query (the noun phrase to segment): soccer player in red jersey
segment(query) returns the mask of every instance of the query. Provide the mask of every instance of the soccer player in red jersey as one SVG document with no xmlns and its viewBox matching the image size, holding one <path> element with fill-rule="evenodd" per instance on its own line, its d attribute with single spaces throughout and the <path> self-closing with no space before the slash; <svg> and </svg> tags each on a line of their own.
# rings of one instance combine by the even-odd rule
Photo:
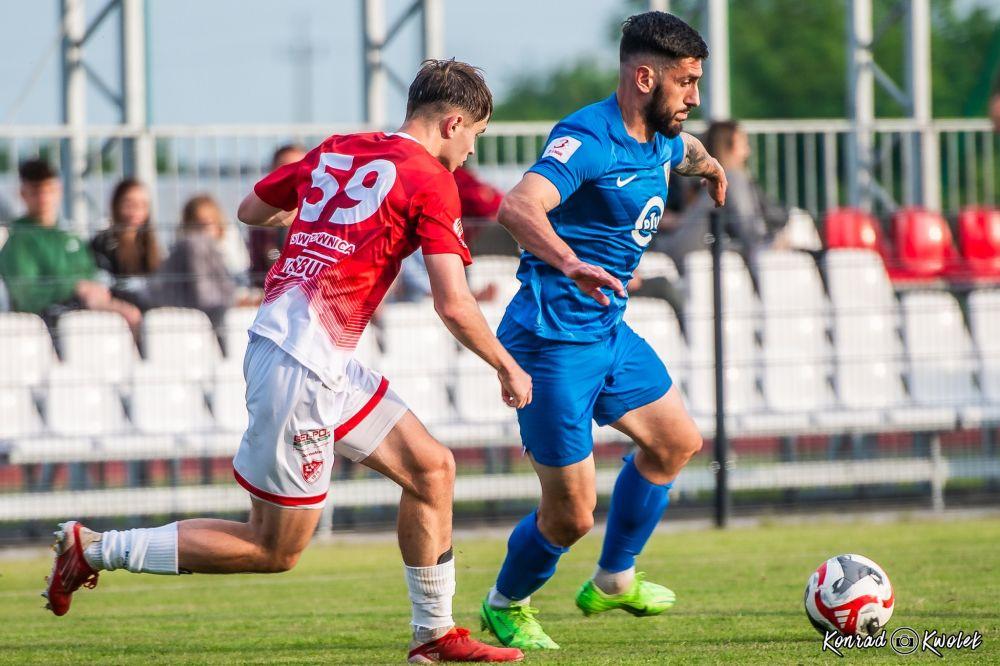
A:
<svg viewBox="0 0 1000 666">
<path fill-rule="evenodd" d="M 253 226 L 290 226 L 284 251 L 266 276 L 264 300 L 254 321 L 244 364 L 249 424 L 233 463 L 236 481 L 251 494 L 252 507 L 247 523 L 213 519 L 184 520 L 156 528 L 96 533 L 71 520 L 57 531 L 56 556 L 45 594 L 55 615 L 67 613 L 75 589 L 95 586 L 99 571 L 119 569 L 155 574 L 279 572 L 292 568 L 316 529 L 326 499 L 335 452 L 383 474 L 402 488 L 397 531 L 413 612 L 409 661 L 520 661 L 521 651 L 478 643 L 452 621 L 451 605 L 455 587 L 455 566 L 451 542 L 454 460 L 451 452 L 432 437 L 381 376 L 352 358 L 357 341 L 399 270 L 402 259 L 418 249 L 424 253 L 436 310 L 454 337 L 497 370 L 503 402 L 518 409 L 531 402 L 531 380 L 492 334 L 467 284 L 463 267 L 472 261 L 462 233 L 459 198 L 452 172 L 469 157 L 492 112 L 492 96 L 478 69 L 455 60 L 426 61 L 410 87 L 406 120 L 398 132 L 331 136 L 297 162 L 283 166 L 261 180 L 239 206 L 239 219 Z"/>
</svg>

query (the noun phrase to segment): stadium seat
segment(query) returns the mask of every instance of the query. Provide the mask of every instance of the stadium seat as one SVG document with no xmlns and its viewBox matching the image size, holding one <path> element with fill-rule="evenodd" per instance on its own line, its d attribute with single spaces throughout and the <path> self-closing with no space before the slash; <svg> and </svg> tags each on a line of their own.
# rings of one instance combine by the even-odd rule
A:
<svg viewBox="0 0 1000 666">
<path fill-rule="evenodd" d="M 968 207 L 960 212 L 958 219 L 958 232 L 962 254 L 974 278 L 1000 278 L 1000 209 L 981 207 Z"/>
<path fill-rule="evenodd" d="M 182 378 L 200 381 L 210 381 L 215 365 L 221 360 L 221 354 L 217 338 L 208 316 L 198 310 L 183 308 L 156 308 L 146 313 L 143 322 L 143 339 L 146 360 L 154 366 L 174 367 Z"/>
<path fill-rule="evenodd" d="M 765 410 L 759 410 L 743 415 L 740 421 L 740 429 L 744 434 L 789 433 L 807 431 L 811 422 L 811 414 L 831 408 L 832 400 L 827 381 L 827 366 L 821 363 L 786 360 L 782 362 L 766 361 L 762 375 L 762 393 Z"/>
<path fill-rule="evenodd" d="M 909 388 L 911 396 L 920 404 L 935 405 L 962 406 L 979 400 L 973 381 L 975 361 L 970 337 L 966 330 L 959 304 L 951 294 L 946 292 L 910 292 L 902 297 L 902 307 L 907 356 L 909 361 Z"/>
<path fill-rule="evenodd" d="M 642 255 L 637 269 L 636 274 L 645 279 L 659 277 L 663 277 L 673 282 L 680 280 L 679 272 L 676 265 L 670 255 L 663 252 L 647 251 Z"/>
<path fill-rule="evenodd" d="M 378 341 L 378 333 L 376 327 L 370 322 L 366 327 L 359 339 L 357 346 L 354 352 L 354 357 L 361 363 L 370 368 L 379 367 L 382 354 Z"/>
<path fill-rule="evenodd" d="M 962 410 L 962 421 L 968 423 L 978 423 L 985 420 L 1000 421 L 1000 414 L 995 413 L 1000 405 L 1000 290 L 979 290 L 970 294 L 968 301 L 969 323 L 979 360 L 979 381 L 982 394 L 987 406 L 970 406 Z"/>
<path fill-rule="evenodd" d="M 760 408 L 761 401 L 757 393 L 754 367 L 749 363 L 727 362 L 724 377 L 725 384 L 724 389 L 726 412 L 731 415 L 740 415 Z M 693 415 L 712 415 L 716 412 L 715 395 L 715 377 L 714 362 L 709 362 L 693 363 L 689 374 L 687 395 Z"/>
<path fill-rule="evenodd" d="M 895 311 L 896 303 L 894 291 L 881 257 L 875 251 L 860 249 L 836 249 L 827 252 L 824 263 L 826 270 L 828 288 L 832 307 L 835 312 L 857 311 L 882 312 Z"/>
<path fill-rule="evenodd" d="M 405 401 L 407 405 L 422 422 L 428 425 L 452 423 L 455 419 L 448 397 L 446 383 L 439 377 L 411 372 L 398 372 L 393 374 L 387 374 L 390 387 Z"/>
<path fill-rule="evenodd" d="M 139 359 L 133 336 L 125 320 L 118 313 L 79 310 L 66 313 L 58 318 L 57 329 L 58 342 L 64 364 L 72 368 L 77 375 L 100 382 L 123 383 L 130 377 L 133 366 Z"/>
<path fill-rule="evenodd" d="M 671 306 L 661 299 L 637 297 L 629 299 L 624 318 L 626 322 L 635 332 L 646 340 L 664 363 L 676 384 L 683 384 L 687 377 L 688 351 L 675 313 Z"/>
<path fill-rule="evenodd" d="M 246 388 L 242 368 L 242 362 L 230 359 L 216 367 L 211 394 L 211 400 L 212 412 L 216 426 L 223 431 L 233 433 L 241 433 L 246 430 L 248 423 L 248 415 L 246 407 Z"/>
<path fill-rule="evenodd" d="M 112 435 L 121 434 L 129 429 L 121 399 L 117 390 L 112 384 L 96 382 L 93 378 L 79 373 L 75 367 L 58 366 L 50 373 L 45 405 L 45 421 L 51 433 L 68 437 Z"/>
<path fill-rule="evenodd" d="M 475 257 L 473 263 L 468 267 L 467 271 L 470 288 L 474 291 L 479 291 L 491 283 L 495 284 L 498 290 L 496 302 L 507 304 L 521 287 L 516 275 L 519 265 L 519 257 L 503 255 L 482 255 Z"/>
<path fill-rule="evenodd" d="M 225 315 L 220 333 L 222 338 L 225 355 L 227 359 L 237 359 L 242 362 L 249 339 L 248 330 L 256 317 L 257 307 L 239 307 L 229 309 Z"/>
<path fill-rule="evenodd" d="M 773 250 L 763 250 L 757 257 L 760 297 L 763 317 L 796 315 L 828 316 L 827 305 L 821 277 L 813 257 L 806 252 Z"/>
<path fill-rule="evenodd" d="M 893 234 L 895 250 L 895 261 L 890 264 L 889 271 L 891 278 L 895 281 L 917 280 L 932 278 L 955 277 L 962 271 L 962 263 L 953 243 L 952 234 L 948 224 L 940 214 L 916 207 L 899 209 L 893 217 Z"/>
<path fill-rule="evenodd" d="M 382 310 L 380 321 L 384 349 L 381 362 L 386 369 L 422 369 L 433 373 L 452 368 L 457 351 L 455 342 L 433 309 L 433 305 L 429 300 L 415 303 L 390 303 Z"/>
<path fill-rule="evenodd" d="M 26 387 L 9 386 L 0 388 L 0 434 L 0 440 L 7 440 L 20 437 L 35 435 L 43 431 L 43 426 L 41 417 L 35 405 L 30 389 Z"/>
<path fill-rule="evenodd" d="M 36 315 L 28 313 L 0 313 L 0 386 L 39 386 L 46 380 L 50 368 L 56 359 L 49 333 L 42 319 Z"/>
<path fill-rule="evenodd" d="M 464 355 L 458 365 L 454 392 L 457 412 L 462 421 L 470 424 L 489 423 L 506 423 L 513 424 L 516 420 L 516 414 L 514 410 L 506 406 L 501 399 L 500 387 L 496 372 L 480 359 L 472 354 Z"/>
<path fill-rule="evenodd" d="M 876 252 L 885 257 L 889 256 L 888 246 L 885 241 L 879 221 L 872 215 L 860 209 L 850 207 L 834 209 L 828 212 L 825 217 L 824 226 L 826 245 L 827 249 L 863 249 Z"/>
<path fill-rule="evenodd" d="M 133 374 L 133 385 L 131 395 L 131 420 L 139 432 L 147 434 L 182 434 L 212 430 L 212 418 L 207 408 L 200 383 L 187 376 L 183 369 L 154 362 L 138 364 Z"/>
</svg>

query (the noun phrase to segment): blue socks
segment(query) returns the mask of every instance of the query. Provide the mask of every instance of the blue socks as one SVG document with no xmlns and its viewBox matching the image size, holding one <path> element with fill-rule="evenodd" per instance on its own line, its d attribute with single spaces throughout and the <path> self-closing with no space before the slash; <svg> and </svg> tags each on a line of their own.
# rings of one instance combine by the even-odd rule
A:
<svg viewBox="0 0 1000 666">
<path fill-rule="evenodd" d="M 512 600 L 523 600 L 541 587 L 554 574 L 558 560 L 569 549 L 554 545 L 547 541 L 538 528 L 536 522 L 537 512 L 533 512 L 520 521 L 514 529 L 508 541 L 508 551 L 496 582 L 496 588 L 499 593 Z"/>
<path fill-rule="evenodd" d="M 605 571 L 614 573 L 630 569 L 660 520 L 669 502 L 668 493 L 673 484 L 659 485 L 653 484 L 641 475 L 634 462 L 634 453 L 625 458 L 625 464 L 617 478 L 613 493 L 599 566 Z"/>
</svg>

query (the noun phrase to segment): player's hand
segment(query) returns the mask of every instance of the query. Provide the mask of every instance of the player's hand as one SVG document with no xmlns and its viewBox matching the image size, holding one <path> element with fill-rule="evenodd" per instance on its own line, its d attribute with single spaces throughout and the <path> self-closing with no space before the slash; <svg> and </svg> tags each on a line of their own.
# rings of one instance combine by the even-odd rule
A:
<svg viewBox="0 0 1000 666">
<path fill-rule="evenodd" d="M 720 163 L 713 158 L 711 158 L 715 166 L 713 174 L 705 177 L 704 182 L 710 196 L 715 203 L 715 207 L 722 207 L 725 203 L 728 184 L 725 172 Z"/>
<path fill-rule="evenodd" d="M 604 268 L 577 260 L 564 271 L 565 275 L 574 281 L 579 289 L 605 307 L 610 304 L 610 298 L 600 289 L 603 287 L 610 288 L 619 296 L 624 298 L 627 294 L 620 280 L 607 272 Z"/>
<path fill-rule="evenodd" d="M 501 392 L 503 401 L 508 407 L 520 409 L 532 402 L 532 379 L 519 365 L 515 363 L 510 367 L 501 368 L 498 372 L 498 377 L 501 384 Z"/>
</svg>

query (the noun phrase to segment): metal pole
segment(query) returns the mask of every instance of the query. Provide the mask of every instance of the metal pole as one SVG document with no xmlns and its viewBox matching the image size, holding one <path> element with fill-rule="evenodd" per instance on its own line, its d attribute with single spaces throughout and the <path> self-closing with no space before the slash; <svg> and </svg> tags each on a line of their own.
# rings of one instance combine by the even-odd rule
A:
<svg viewBox="0 0 1000 666">
<path fill-rule="evenodd" d="M 424 59 L 441 59 L 445 56 L 444 33 L 444 21 L 443 0 L 422 0 L 422 43 Z"/>
<path fill-rule="evenodd" d="M 912 175 L 914 188 L 918 193 L 918 199 L 924 206 L 934 210 L 941 210 L 939 146 L 936 134 L 931 127 L 932 117 L 932 100 L 930 14 L 929 0 L 911 0 L 907 5 L 905 70 L 907 91 L 911 101 L 911 116 L 919 126 L 917 137 L 919 164 L 918 172 Z"/>
<path fill-rule="evenodd" d="M 385 105 L 387 76 L 382 63 L 383 49 L 386 36 L 385 0 L 363 0 L 362 19 L 363 23 L 365 104 L 364 109 L 365 120 L 368 125 L 375 128 L 384 128 L 386 121 Z"/>
<path fill-rule="evenodd" d="M 82 39 L 86 29 L 84 0 L 60 0 L 61 22 L 63 29 L 61 70 L 62 86 L 62 122 L 70 131 L 70 137 L 62 141 L 62 173 L 64 185 L 64 213 L 71 221 L 76 232 L 83 233 L 87 231 L 88 214 L 83 181 L 87 161 L 86 118 L 86 76 L 82 61 Z"/>
<path fill-rule="evenodd" d="M 670 0 L 647 0 L 647 11 L 651 11 L 670 12 Z"/>
<path fill-rule="evenodd" d="M 713 261 L 714 341 L 715 351 L 715 386 L 716 418 L 714 445 L 715 460 L 713 465 L 716 475 L 715 522 L 718 527 L 723 528 L 727 526 L 731 510 L 731 502 L 728 484 L 728 473 L 729 449 L 725 426 L 724 380 L 725 376 L 722 275 L 723 247 L 723 237 L 722 216 L 720 210 L 713 210 L 710 215 L 711 221 L 711 249 Z"/>
<path fill-rule="evenodd" d="M 707 41 L 712 55 L 707 61 L 707 102 L 705 106 L 705 117 L 710 120 L 726 120 L 731 117 L 730 100 L 728 7 L 728 0 L 706 0 Z"/>
<path fill-rule="evenodd" d="M 156 192 L 156 174 L 153 142 L 148 130 L 147 95 L 146 39 L 145 0 L 121 0 L 121 27 L 122 121 L 128 128 L 139 132 L 138 136 L 126 140 L 123 153 L 125 161 L 125 174 L 130 175 L 148 184 L 151 194 Z"/>
<path fill-rule="evenodd" d="M 873 37 L 871 0 L 849 0 L 847 24 L 847 68 L 848 72 L 847 93 L 847 114 L 854 124 L 848 140 L 846 160 L 848 203 L 869 210 L 871 205 L 872 127 L 874 120 L 874 77 L 871 45 Z"/>
</svg>

